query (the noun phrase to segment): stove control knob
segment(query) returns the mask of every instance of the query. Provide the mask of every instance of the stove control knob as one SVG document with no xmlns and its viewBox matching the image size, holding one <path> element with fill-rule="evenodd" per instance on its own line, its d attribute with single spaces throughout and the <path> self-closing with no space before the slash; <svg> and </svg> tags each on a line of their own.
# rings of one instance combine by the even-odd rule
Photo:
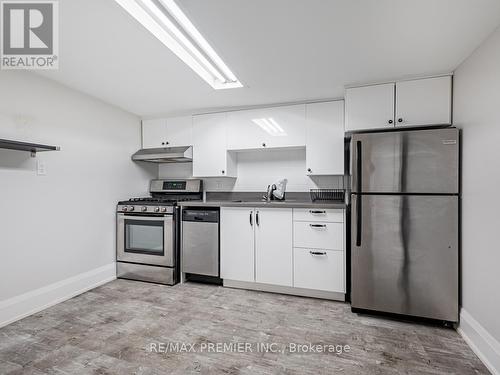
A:
<svg viewBox="0 0 500 375">
<path fill-rule="evenodd" d="M 147 211 L 147 207 L 145 206 L 144 205 L 141 209 L 143 212 Z"/>
<path fill-rule="evenodd" d="M 160 210 L 160 208 L 159 207 L 155 207 L 154 211 L 157 212 L 161 211 Z"/>
<path fill-rule="evenodd" d="M 130 206 L 129 209 L 129 211 L 134 211 L 134 206 Z"/>
<path fill-rule="evenodd" d="M 125 205 L 122 209 L 125 213 L 128 209 Z"/>
<path fill-rule="evenodd" d="M 166 207 L 162 207 L 161 210 L 161 212 L 166 212 Z"/>
</svg>

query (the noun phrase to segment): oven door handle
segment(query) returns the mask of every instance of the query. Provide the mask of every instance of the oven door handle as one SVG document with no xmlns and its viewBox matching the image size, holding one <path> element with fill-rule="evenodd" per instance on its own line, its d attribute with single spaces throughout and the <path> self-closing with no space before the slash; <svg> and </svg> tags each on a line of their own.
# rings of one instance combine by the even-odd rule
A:
<svg viewBox="0 0 500 375">
<path fill-rule="evenodd" d="M 121 213 L 117 214 L 118 219 L 128 219 L 140 221 L 166 221 L 173 220 L 173 215 L 171 214 L 167 214 L 163 216 L 149 216 L 129 215 Z"/>
</svg>

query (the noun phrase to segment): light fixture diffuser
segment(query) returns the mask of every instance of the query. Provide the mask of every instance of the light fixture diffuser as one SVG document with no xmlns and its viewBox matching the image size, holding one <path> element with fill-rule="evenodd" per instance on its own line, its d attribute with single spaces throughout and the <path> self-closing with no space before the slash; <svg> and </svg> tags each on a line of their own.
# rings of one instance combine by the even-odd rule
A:
<svg viewBox="0 0 500 375">
<path fill-rule="evenodd" d="M 173 0 L 114 0 L 166 46 L 213 88 L 218 89 L 238 88 L 243 86 L 215 51 Z"/>
<path fill-rule="evenodd" d="M 287 134 L 284 130 L 274 119 L 275 118 L 260 118 L 256 119 L 251 120 L 267 133 L 271 135 L 272 136 L 286 136 Z"/>
</svg>

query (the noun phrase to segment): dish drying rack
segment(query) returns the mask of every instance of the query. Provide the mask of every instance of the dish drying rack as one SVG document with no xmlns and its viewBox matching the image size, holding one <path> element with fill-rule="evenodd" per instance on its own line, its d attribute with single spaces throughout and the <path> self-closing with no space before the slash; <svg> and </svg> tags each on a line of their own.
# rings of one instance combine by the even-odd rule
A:
<svg viewBox="0 0 500 375">
<path fill-rule="evenodd" d="M 320 201 L 345 201 L 346 191 L 345 184 L 346 186 L 346 181 L 347 176 L 344 176 L 339 183 L 343 187 L 332 188 L 310 189 L 310 197 L 313 202 Z"/>
</svg>

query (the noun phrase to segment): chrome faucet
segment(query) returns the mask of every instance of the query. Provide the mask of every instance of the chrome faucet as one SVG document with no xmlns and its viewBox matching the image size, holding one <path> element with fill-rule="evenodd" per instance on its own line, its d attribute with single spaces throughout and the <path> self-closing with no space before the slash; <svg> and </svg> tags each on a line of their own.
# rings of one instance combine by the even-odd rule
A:
<svg viewBox="0 0 500 375">
<path fill-rule="evenodd" d="M 274 194 L 273 194 L 276 189 L 276 185 L 274 184 L 270 185 L 268 185 L 266 194 L 264 196 L 263 194 L 262 200 L 268 202 L 269 202 L 272 200 L 274 200 Z"/>
</svg>

